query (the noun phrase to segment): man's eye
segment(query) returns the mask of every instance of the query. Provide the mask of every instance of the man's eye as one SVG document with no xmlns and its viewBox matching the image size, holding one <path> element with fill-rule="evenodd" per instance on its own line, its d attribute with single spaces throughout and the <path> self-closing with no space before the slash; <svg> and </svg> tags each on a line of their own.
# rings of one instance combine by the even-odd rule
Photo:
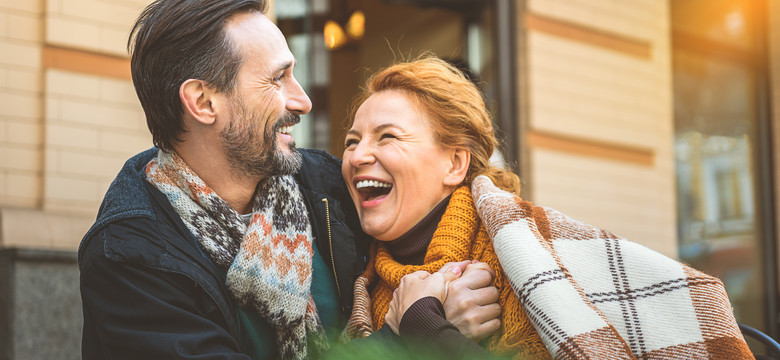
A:
<svg viewBox="0 0 780 360">
<path fill-rule="evenodd" d="M 278 76 L 274 77 L 273 81 L 276 82 L 281 82 L 281 81 L 285 76 L 285 74 L 283 73 L 279 74 Z"/>
</svg>

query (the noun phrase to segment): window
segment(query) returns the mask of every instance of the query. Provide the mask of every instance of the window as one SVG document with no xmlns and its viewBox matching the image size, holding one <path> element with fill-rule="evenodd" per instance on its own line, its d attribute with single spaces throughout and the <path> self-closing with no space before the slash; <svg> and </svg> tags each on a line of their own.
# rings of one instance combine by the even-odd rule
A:
<svg viewBox="0 0 780 360">
<path fill-rule="evenodd" d="M 513 105 L 514 97 L 499 86 L 502 82 L 514 83 L 514 74 L 497 75 L 497 57 L 495 51 L 497 3 L 510 3 L 506 0 L 475 1 L 465 0 L 276 0 L 275 12 L 279 26 L 287 38 L 291 50 L 297 59 L 296 76 L 312 100 L 313 110 L 293 132 L 298 147 L 312 147 L 326 150 L 337 156 L 341 156 L 346 122 L 353 97 L 363 85 L 368 75 L 398 60 L 414 57 L 426 50 L 465 69 L 473 75 L 486 97 L 488 107 L 497 123 L 502 124 L 500 118 L 512 115 L 498 105 L 499 100 Z M 365 14 L 365 35 L 360 39 L 350 39 L 336 49 L 326 50 L 322 32 L 326 22 L 332 21 L 345 28 L 351 14 L 358 10 Z M 514 129 L 502 129 L 497 136 L 514 136 Z M 508 138 L 505 142 L 513 148 L 514 139 Z"/>
<path fill-rule="evenodd" d="M 738 321 L 772 333 L 776 325 L 770 322 L 775 304 L 768 295 L 777 276 L 770 261 L 765 259 L 765 247 L 774 239 L 762 227 L 763 221 L 769 221 L 763 210 L 768 200 L 761 186 L 762 179 L 770 174 L 762 153 L 762 134 L 767 132 L 763 98 L 767 91 L 762 80 L 765 74 L 761 41 L 765 13 L 761 10 L 764 1 L 714 0 L 672 0 L 671 5 L 672 15 L 673 67 L 679 249 L 680 258 L 695 267 L 724 280 Z"/>
</svg>

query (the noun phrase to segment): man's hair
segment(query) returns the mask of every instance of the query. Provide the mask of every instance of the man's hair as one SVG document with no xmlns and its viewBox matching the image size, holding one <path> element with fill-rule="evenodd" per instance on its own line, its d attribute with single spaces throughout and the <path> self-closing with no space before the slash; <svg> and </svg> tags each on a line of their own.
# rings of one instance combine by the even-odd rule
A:
<svg viewBox="0 0 780 360">
<path fill-rule="evenodd" d="M 182 83 L 189 79 L 203 80 L 218 92 L 230 92 L 234 89 L 236 76 L 242 62 L 242 55 L 225 30 L 225 24 L 230 17 L 238 13 L 251 12 L 265 12 L 267 7 L 266 0 L 155 0 L 141 13 L 131 31 L 128 41 L 128 50 L 132 53 L 131 68 L 133 82 L 156 146 L 166 151 L 172 150 L 173 141 L 180 141 L 179 136 L 184 130 L 182 126 L 182 104 L 179 97 L 179 90 Z"/>
</svg>

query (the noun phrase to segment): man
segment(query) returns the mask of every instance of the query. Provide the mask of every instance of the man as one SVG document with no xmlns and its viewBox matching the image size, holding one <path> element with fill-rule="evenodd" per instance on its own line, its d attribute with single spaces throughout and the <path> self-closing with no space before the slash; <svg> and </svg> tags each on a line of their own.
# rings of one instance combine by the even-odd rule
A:
<svg viewBox="0 0 780 360">
<path fill-rule="evenodd" d="M 329 329 L 341 329 L 351 309 L 353 280 L 364 270 L 366 240 L 341 180 L 339 161 L 324 152 L 295 149 L 290 130 L 311 107 L 311 102 L 292 74 L 295 61 L 279 29 L 263 13 L 267 4 L 261 0 L 156 0 L 141 14 L 130 36 L 132 78 L 157 149 L 148 150 L 129 159 L 107 192 L 95 223 L 83 239 L 79 252 L 84 320 L 82 354 L 84 359 L 247 359 L 319 357 L 336 337 Z M 467 330 L 466 319 L 486 319 L 478 306 L 460 306 L 449 318 Z M 456 327 L 443 320 L 428 323 L 421 321 L 416 333 L 451 334 Z M 469 290 L 488 285 L 484 275 L 469 277 L 469 286 L 459 286 L 454 298 L 469 298 Z M 386 330 L 370 338 L 387 344 L 401 340 Z M 485 305 L 496 300 L 485 296 L 459 303 Z M 471 338 L 484 337 L 484 331 Z"/>
</svg>

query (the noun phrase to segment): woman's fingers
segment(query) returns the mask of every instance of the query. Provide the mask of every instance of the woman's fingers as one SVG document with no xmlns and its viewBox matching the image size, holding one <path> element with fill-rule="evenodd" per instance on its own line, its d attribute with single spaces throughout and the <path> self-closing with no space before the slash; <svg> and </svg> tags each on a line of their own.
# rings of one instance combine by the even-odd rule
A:
<svg viewBox="0 0 780 360">
<path fill-rule="evenodd" d="M 493 279 L 492 273 L 481 267 L 475 267 L 466 270 L 462 275 L 450 284 L 451 290 L 456 290 L 456 287 L 474 290 L 486 287 L 490 285 Z"/>
<path fill-rule="evenodd" d="M 463 271 L 466 272 L 474 270 L 482 270 L 486 271 L 490 273 L 491 277 L 495 277 L 495 271 L 487 263 L 474 260 L 474 261 L 467 265 L 465 270 Z"/>
<path fill-rule="evenodd" d="M 415 278 L 420 279 L 424 279 L 431 275 L 426 271 L 422 270 L 418 270 L 410 274 L 405 275 L 401 280 L 402 282 L 406 277 L 406 279 Z"/>
<path fill-rule="evenodd" d="M 458 262 L 450 262 L 444 265 L 438 272 L 451 272 L 459 276 L 464 272 L 468 265 L 472 263 L 472 260 L 466 260 Z"/>
</svg>

